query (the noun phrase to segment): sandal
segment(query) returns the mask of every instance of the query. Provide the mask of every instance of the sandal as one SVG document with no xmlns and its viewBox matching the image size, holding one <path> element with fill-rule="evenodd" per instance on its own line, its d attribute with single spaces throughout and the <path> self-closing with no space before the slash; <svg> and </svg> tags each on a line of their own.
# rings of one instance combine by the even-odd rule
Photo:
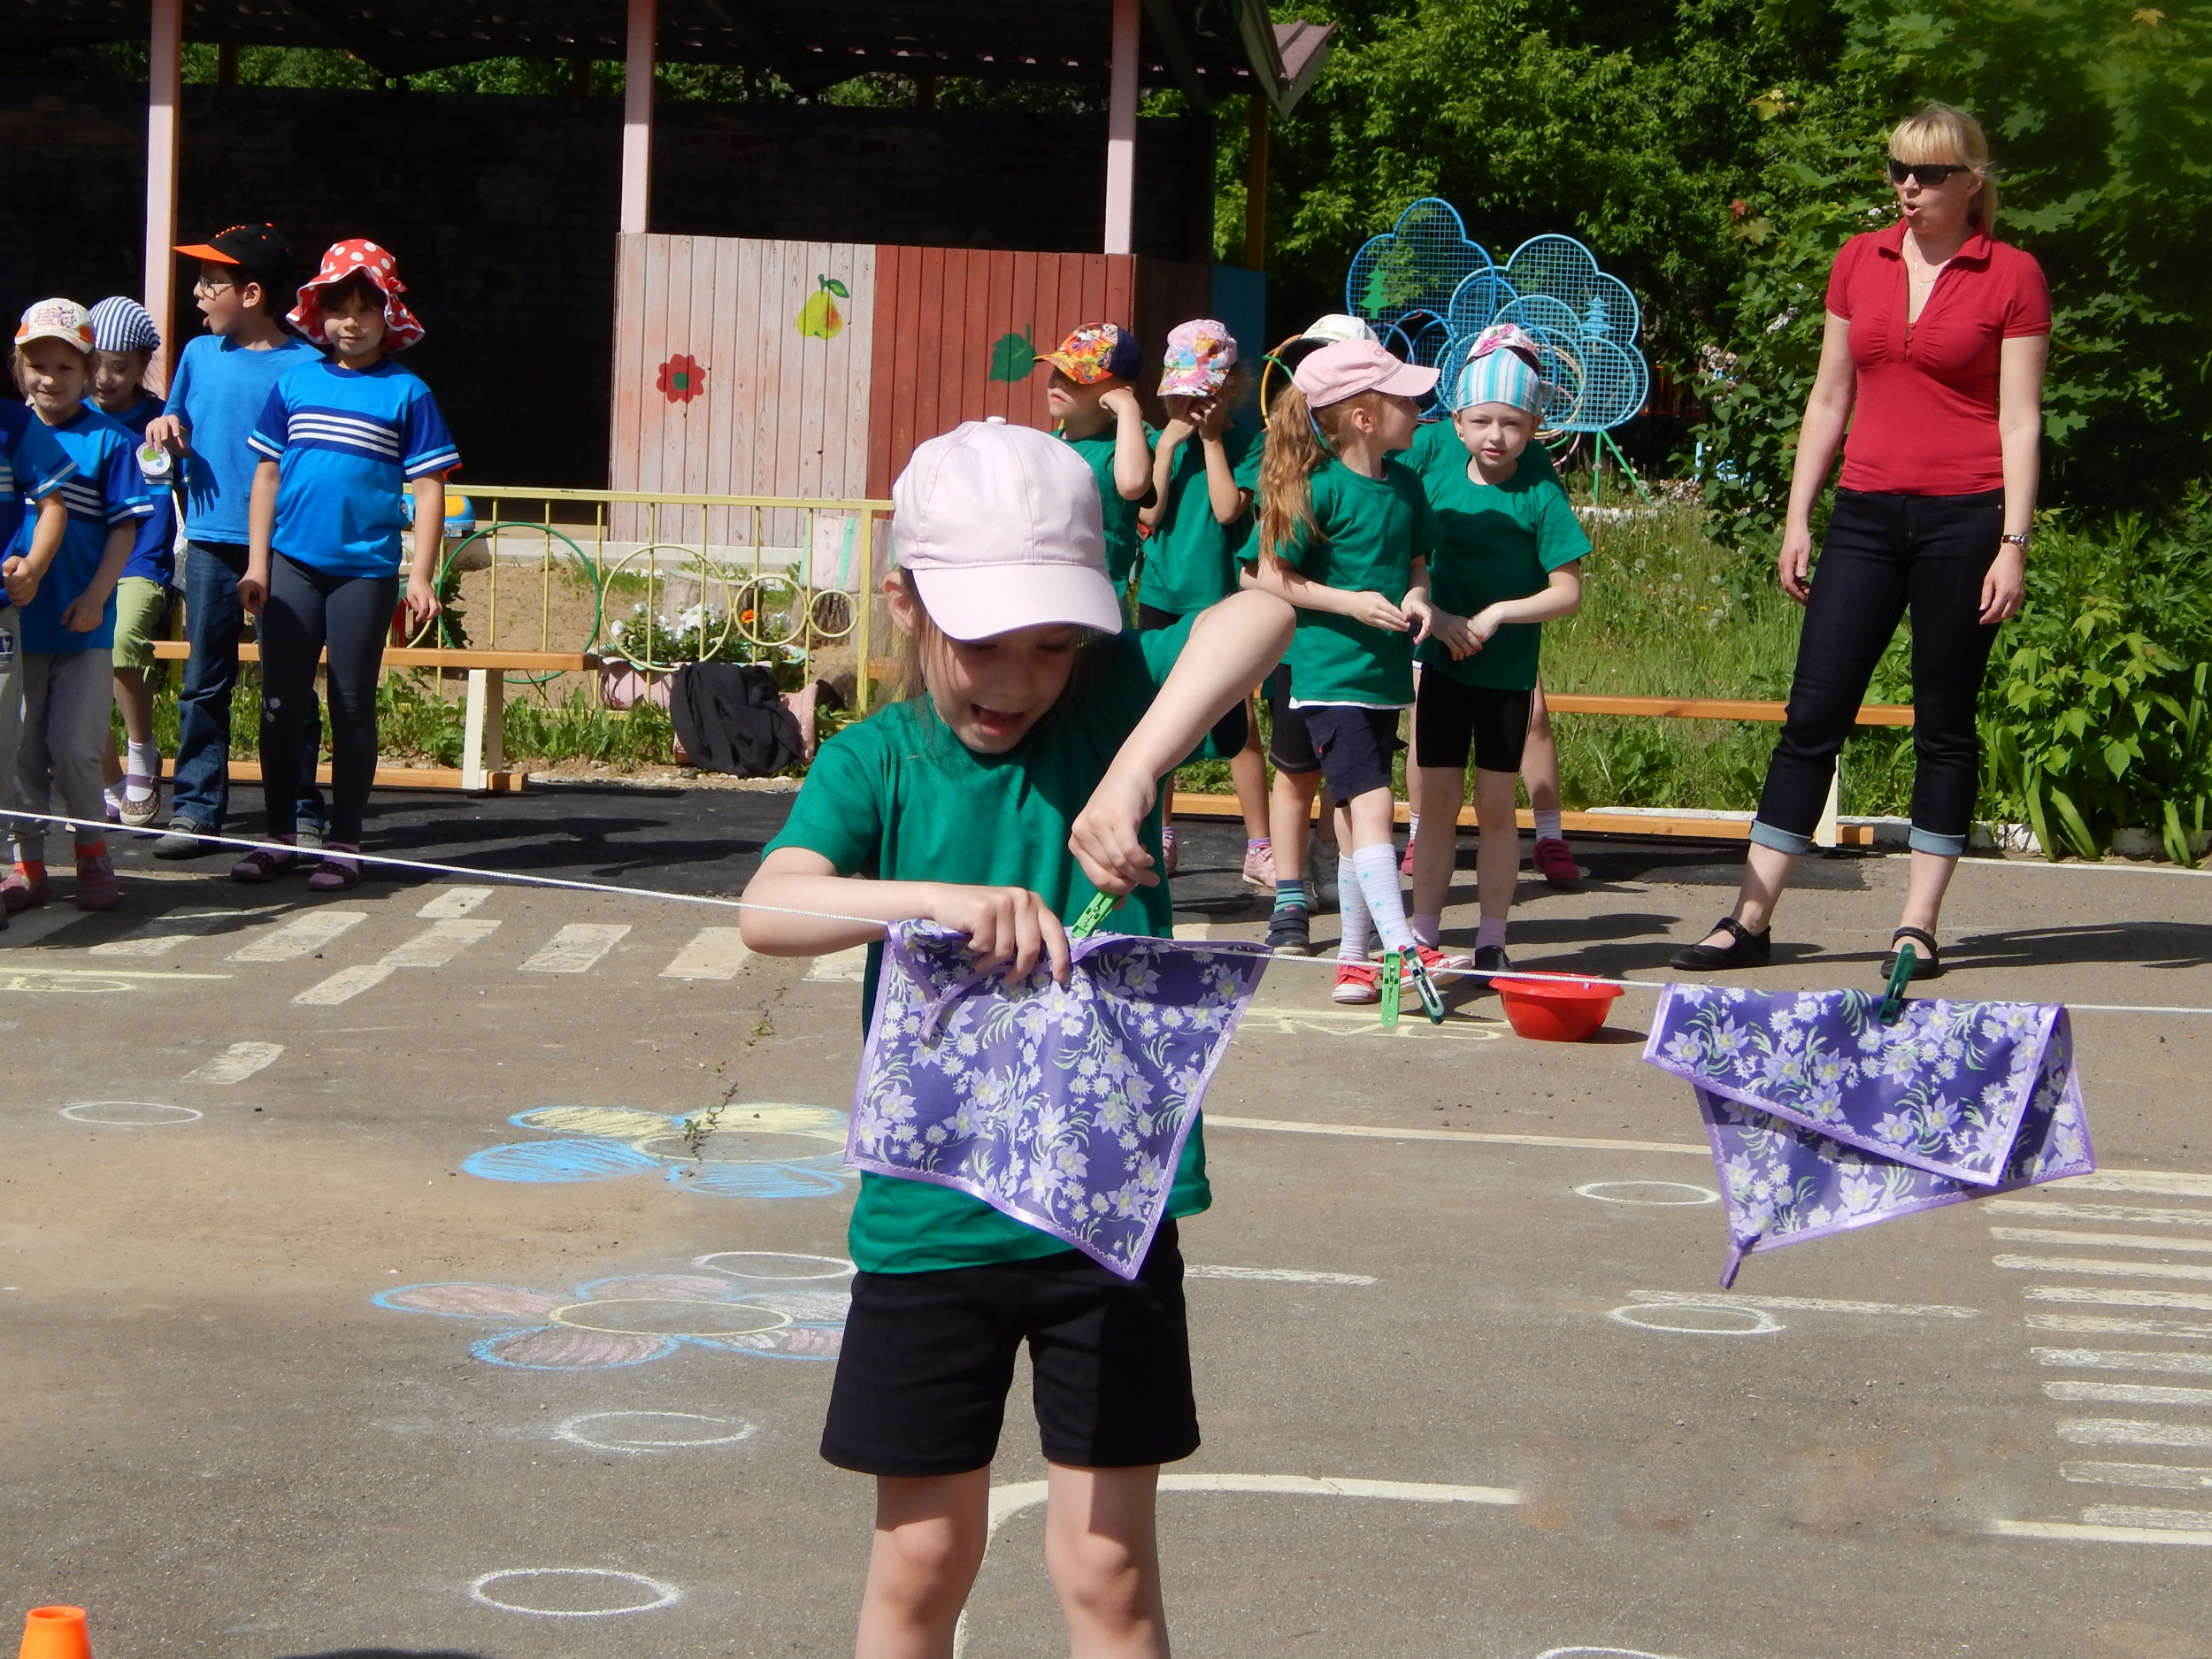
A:
<svg viewBox="0 0 2212 1659">
<path fill-rule="evenodd" d="M 1699 942 L 1679 949 L 1670 959 L 1671 967 L 1702 972 L 1769 964 L 1771 958 L 1771 928 L 1754 933 L 1732 916 L 1724 916 L 1710 931 L 1732 934 L 1732 943 L 1721 948 Z"/>
<path fill-rule="evenodd" d="M 358 887 L 364 878 L 358 859 L 346 855 L 358 853 L 359 847 L 330 841 L 326 847 L 319 864 L 308 879 L 307 885 L 311 891 L 327 892 L 350 889 Z"/>
<path fill-rule="evenodd" d="M 264 847 L 252 851 L 234 863 L 230 872 L 234 879 L 242 883 L 257 884 L 266 882 L 296 869 L 301 862 L 297 853 Z"/>
<path fill-rule="evenodd" d="M 151 823 L 160 810 L 160 778 L 149 774 L 127 773 L 124 779 L 125 792 L 117 801 L 119 823 L 131 827 L 142 827 Z M 133 789 L 143 789 L 146 793 L 141 797 L 134 800 L 128 792 Z"/>
<path fill-rule="evenodd" d="M 1899 940 L 1909 940 L 1916 947 L 1911 977 L 1914 981 L 1940 978 L 1944 972 L 1937 940 L 1929 933 L 1917 927 L 1900 926 L 1893 934 L 1892 949 L 1882 964 L 1882 975 L 1885 984 L 1895 970 L 1900 952 L 1895 948 Z"/>
</svg>

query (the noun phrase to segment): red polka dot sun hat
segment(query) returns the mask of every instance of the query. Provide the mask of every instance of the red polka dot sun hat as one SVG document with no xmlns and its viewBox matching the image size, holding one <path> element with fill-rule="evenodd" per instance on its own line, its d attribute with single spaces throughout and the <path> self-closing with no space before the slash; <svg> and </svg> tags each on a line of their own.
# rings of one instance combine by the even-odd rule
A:
<svg viewBox="0 0 2212 1659">
<path fill-rule="evenodd" d="M 357 273 L 364 273 L 384 297 L 383 313 L 388 331 L 383 349 L 388 351 L 400 350 L 421 340 L 426 331 L 400 297 L 407 290 L 397 276 L 392 252 L 367 239 L 355 238 L 336 242 L 325 251 L 317 274 L 298 290 L 297 303 L 287 318 L 310 342 L 321 342 L 326 335 L 321 303 L 322 292 Z"/>
</svg>

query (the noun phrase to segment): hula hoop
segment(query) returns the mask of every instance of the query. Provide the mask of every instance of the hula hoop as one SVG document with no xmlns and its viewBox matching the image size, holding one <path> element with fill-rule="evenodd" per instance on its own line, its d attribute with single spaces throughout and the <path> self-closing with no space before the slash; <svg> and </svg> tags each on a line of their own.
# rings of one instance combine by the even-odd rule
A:
<svg viewBox="0 0 2212 1659">
<path fill-rule="evenodd" d="M 703 557 L 699 557 L 701 602 L 703 605 L 708 580 L 721 582 L 725 602 L 722 630 L 710 649 L 718 653 L 727 642 L 733 629 L 738 627 L 736 606 L 732 603 L 733 588 L 727 573 Z M 694 556 L 693 549 L 681 544 L 649 543 L 634 549 L 606 570 L 603 583 L 608 588 L 633 561 L 643 557 L 649 559 L 644 578 L 647 585 L 649 609 L 653 584 L 658 577 L 649 557 L 663 549 L 684 554 L 687 564 Z M 682 663 L 648 661 L 623 647 L 623 659 L 634 667 L 652 672 L 673 672 Z"/>
<path fill-rule="evenodd" d="M 442 590 L 460 557 L 473 542 L 507 528 L 541 532 L 563 542 L 589 582 L 595 606 L 593 626 L 581 649 L 589 653 L 598 642 L 604 618 L 603 590 L 595 564 L 574 540 L 549 525 L 526 521 L 501 520 L 475 529 L 455 544 L 440 565 L 435 585 Z M 560 670 L 543 673 L 511 672 L 503 673 L 503 683 L 541 687 L 558 676 Z M 426 619 L 405 642 L 410 648 L 419 645 L 439 618 L 434 617 Z M 497 557 L 495 546 L 491 557 Z"/>
</svg>

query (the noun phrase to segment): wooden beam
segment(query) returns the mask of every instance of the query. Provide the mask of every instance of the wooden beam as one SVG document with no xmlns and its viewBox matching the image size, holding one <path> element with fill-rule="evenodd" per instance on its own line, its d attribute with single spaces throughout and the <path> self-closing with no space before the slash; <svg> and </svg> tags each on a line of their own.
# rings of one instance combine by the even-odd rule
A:
<svg viewBox="0 0 2212 1659">
<path fill-rule="evenodd" d="M 649 228 L 654 88 L 657 41 L 657 0 L 627 0 L 627 48 L 626 60 L 625 117 L 620 185 L 619 230 L 625 234 L 645 234 Z"/>
<path fill-rule="evenodd" d="M 1713 818 L 1686 812 L 1679 815 L 1611 813 L 1601 811 L 1563 811 L 1562 828 L 1580 834 L 1600 833 L 1628 836 L 1747 841 L 1750 826 L 1748 818 Z M 1241 819 L 1241 809 L 1235 797 L 1180 791 L 1174 795 L 1173 810 L 1176 818 Z M 1846 846 L 1870 847 L 1876 844 L 1872 826 L 1845 824 L 1839 826 L 1838 843 Z M 1475 810 L 1468 805 L 1461 810 L 1458 819 L 1460 828 L 1476 828 Z M 1519 829 L 1533 829 L 1533 813 L 1524 808 L 1516 813 Z M 1408 822 L 1408 807 L 1399 803 L 1394 812 L 1397 823 Z"/>
<path fill-rule="evenodd" d="M 1106 165 L 1103 252 L 1110 256 L 1133 253 L 1133 209 L 1135 185 L 1135 153 L 1140 76 L 1140 0 L 1112 0 L 1112 35 Z"/>
<path fill-rule="evenodd" d="M 150 17 L 143 285 L 144 303 L 161 338 L 149 365 L 147 380 L 165 392 L 177 351 L 174 343 L 178 257 L 174 252 L 179 193 L 183 0 L 151 0 Z"/>
<path fill-rule="evenodd" d="M 1620 696 L 1545 692 L 1546 705 L 1552 712 L 1624 716 L 1736 720 L 1780 723 L 1786 718 L 1786 704 L 1779 701 Z M 1862 705 L 1855 717 L 1857 726 L 1910 726 L 1916 722 L 1911 705 Z"/>
<path fill-rule="evenodd" d="M 1171 0 L 1143 0 L 1143 10 L 1179 87 L 1199 114 L 1210 114 L 1214 107 L 1213 98 L 1206 85 Z"/>
</svg>

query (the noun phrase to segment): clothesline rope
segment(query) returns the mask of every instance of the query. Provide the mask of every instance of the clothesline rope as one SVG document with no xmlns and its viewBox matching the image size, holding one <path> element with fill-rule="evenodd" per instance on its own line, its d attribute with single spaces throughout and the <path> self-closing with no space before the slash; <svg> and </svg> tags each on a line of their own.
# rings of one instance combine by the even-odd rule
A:
<svg viewBox="0 0 2212 1659">
<path fill-rule="evenodd" d="M 893 925 L 877 918 L 646 887 L 500 871 L 361 852 L 342 855 L 358 864 L 533 887 L 826 920 L 882 930 Z M 1431 978 L 1546 979 L 1657 993 L 1664 990 L 1668 982 L 1617 979 L 1563 972 L 1515 970 L 1504 976 L 1448 969 L 1433 972 Z M 121 826 L 58 814 L 15 810 L 0 813 L 0 821 L 10 818 L 142 837 L 157 837 L 169 832 L 157 827 Z M 2068 1004 L 2076 1012 L 2212 1017 L 2212 1007 Z M 311 856 L 294 845 L 261 840 L 197 833 L 196 839 L 211 845 Z M 1335 958 L 1278 956 L 1273 962 L 1334 969 Z"/>
</svg>

